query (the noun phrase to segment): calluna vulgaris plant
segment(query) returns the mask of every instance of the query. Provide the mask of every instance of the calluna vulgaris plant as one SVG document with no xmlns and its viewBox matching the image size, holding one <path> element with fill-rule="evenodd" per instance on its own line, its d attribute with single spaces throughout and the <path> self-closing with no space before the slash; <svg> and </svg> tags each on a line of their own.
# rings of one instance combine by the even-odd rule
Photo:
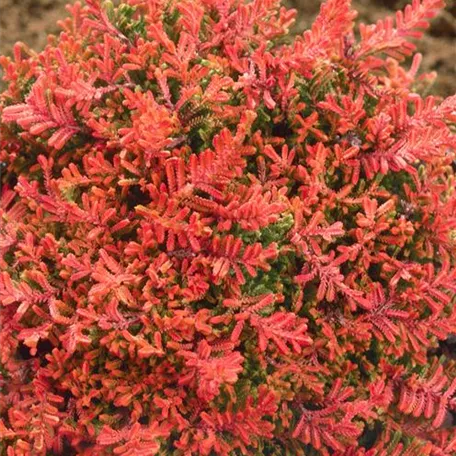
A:
<svg viewBox="0 0 456 456">
<path fill-rule="evenodd" d="M 406 70 L 398 62 L 415 51 L 408 39 L 418 37 L 442 5 L 441 0 L 416 0 L 392 18 L 354 30 L 350 0 L 327 0 L 311 29 L 295 39 L 288 34 L 296 13 L 280 7 L 278 0 L 123 0 L 120 5 L 90 0 L 69 7 L 72 17 L 60 23 L 64 31 L 39 54 L 18 43 L 12 59 L 2 58 L 7 87 L 1 96 L 1 159 L 3 163 L 0 236 L 0 451 L 2 455 L 255 455 L 440 456 L 456 454 L 456 431 L 451 426 L 451 411 L 456 409 L 456 365 L 443 343 L 456 329 L 456 200 L 453 161 L 456 157 L 456 96 L 443 100 L 421 96 L 434 75 L 417 76 L 421 56 L 416 53 Z"/>
</svg>

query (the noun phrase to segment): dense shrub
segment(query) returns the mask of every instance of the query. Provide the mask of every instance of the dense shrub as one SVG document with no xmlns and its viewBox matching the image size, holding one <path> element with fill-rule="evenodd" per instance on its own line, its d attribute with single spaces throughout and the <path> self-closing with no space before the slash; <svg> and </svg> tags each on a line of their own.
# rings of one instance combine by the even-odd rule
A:
<svg viewBox="0 0 456 456">
<path fill-rule="evenodd" d="M 398 63 L 415 51 L 412 43 L 442 5 L 440 0 L 415 1 L 396 17 L 354 30 L 355 15 L 348 0 L 327 0 L 312 28 L 296 39 L 288 32 L 295 16 L 273 0 L 124 0 L 120 5 L 92 0 L 69 7 L 72 17 L 60 23 L 64 31 L 39 54 L 18 43 L 12 59 L 2 58 L 7 88 L 1 96 L 1 132 L 2 188 L 0 231 L 0 451 L 2 455 L 348 455 L 456 455 L 456 439 L 450 411 L 456 409 L 456 367 L 447 340 L 456 330 L 456 203 L 454 175 L 456 96 L 443 100 L 424 95 L 435 75 L 417 75 L 421 55 L 416 54 L 405 69 Z"/>
</svg>

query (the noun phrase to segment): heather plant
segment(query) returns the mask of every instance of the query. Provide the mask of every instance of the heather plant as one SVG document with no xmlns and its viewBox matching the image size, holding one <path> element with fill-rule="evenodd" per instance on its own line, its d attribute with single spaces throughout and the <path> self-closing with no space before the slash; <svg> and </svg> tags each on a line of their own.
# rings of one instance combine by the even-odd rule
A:
<svg viewBox="0 0 456 456">
<path fill-rule="evenodd" d="M 456 411 L 456 364 L 447 344 L 456 330 L 456 234 L 455 153 L 456 95 L 445 100 L 426 95 L 435 74 L 419 74 L 420 57 L 412 43 L 443 5 L 441 0 L 416 0 L 403 11 L 374 25 L 353 26 L 356 15 L 348 0 L 327 0 L 310 30 L 295 38 L 289 32 L 296 13 L 281 6 L 277 0 L 124 0 L 117 2 L 89 0 L 68 7 L 71 17 L 60 22 L 63 31 L 39 54 L 18 42 L 11 58 L 1 57 L 6 88 L 0 96 L 2 183 L 0 220 L 0 455 L 54 455 L 208 456 L 217 455 L 455 456 L 456 434 L 451 415 Z"/>
</svg>

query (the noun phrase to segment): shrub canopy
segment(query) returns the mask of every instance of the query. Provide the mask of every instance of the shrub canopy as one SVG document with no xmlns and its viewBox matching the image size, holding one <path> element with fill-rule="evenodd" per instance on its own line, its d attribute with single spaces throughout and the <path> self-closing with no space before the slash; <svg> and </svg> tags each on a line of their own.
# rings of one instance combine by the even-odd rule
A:
<svg viewBox="0 0 456 456">
<path fill-rule="evenodd" d="M 348 0 L 327 0 L 310 30 L 295 38 L 288 32 L 296 14 L 273 0 L 123 0 L 117 4 L 90 0 L 70 6 L 71 17 L 61 22 L 63 33 L 38 54 L 18 43 L 11 58 L 1 58 L 7 87 L 0 96 L 2 181 L 0 220 L 0 449 L 1 455 L 275 455 L 416 456 L 456 454 L 456 440 L 449 413 L 456 408 L 456 366 L 446 351 L 449 336 L 456 331 L 456 240 L 455 150 L 456 96 L 444 100 L 424 95 L 435 75 L 417 75 L 421 56 L 415 53 L 404 68 L 399 61 L 414 54 L 410 39 L 419 37 L 443 3 L 439 0 L 416 0 L 394 18 L 354 29 L 355 14 Z"/>
</svg>

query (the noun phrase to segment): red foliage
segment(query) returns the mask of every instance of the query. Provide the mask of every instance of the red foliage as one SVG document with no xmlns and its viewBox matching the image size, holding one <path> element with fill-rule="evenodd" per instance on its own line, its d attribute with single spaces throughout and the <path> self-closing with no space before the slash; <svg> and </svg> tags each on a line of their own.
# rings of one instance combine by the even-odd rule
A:
<svg viewBox="0 0 456 456">
<path fill-rule="evenodd" d="M 183 1 L 121 0 L 116 8 L 110 1 L 90 0 L 69 7 L 72 17 L 60 22 L 63 32 L 38 54 L 18 43 L 13 58 L 1 57 L 7 89 L 0 95 L 2 183 L 0 215 L 0 455 L 257 455 L 446 456 L 456 454 L 456 438 L 450 415 L 456 410 L 456 365 L 454 359 L 456 276 L 456 95 L 445 100 L 421 94 L 433 75 L 419 75 L 420 54 L 415 54 L 407 71 L 400 60 L 413 54 L 414 43 L 442 5 L 441 0 L 416 0 L 392 18 L 356 30 L 349 0 L 326 0 L 312 28 L 294 39 L 287 35 L 296 13 L 280 7 L 278 0 L 187 0 Z"/>
</svg>

